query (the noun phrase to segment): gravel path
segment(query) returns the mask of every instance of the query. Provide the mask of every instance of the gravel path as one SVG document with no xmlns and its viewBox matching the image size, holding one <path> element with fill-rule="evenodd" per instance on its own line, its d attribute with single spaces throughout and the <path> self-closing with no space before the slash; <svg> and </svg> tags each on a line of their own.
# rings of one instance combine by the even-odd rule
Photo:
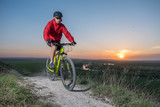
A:
<svg viewBox="0 0 160 107">
<path fill-rule="evenodd" d="M 112 105 L 108 103 L 104 103 L 104 101 L 106 102 L 110 102 L 108 101 L 110 100 L 106 99 L 102 102 L 101 100 L 94 98 L 89 95 L 90 91 L 89 88 L 85 87 L 81 87 L 76 85 L 76 86 L 73 91 L 69 91 L 64 88 L 62 83 L 60 79 L 54 80 L 56 81 L 50 81 L 47 77 L 43 77 L 42 76 L 38 77 L 24 77 L 26 81 L 28 81 L 34 84 L 36 88 L 36 92 L 35 93 L 39 95 L 44 96 L 46 99 L 46 101 L 52 102 L 57 104 L 61 106 L 62 107 L 113 107 Z"/>
</svg>

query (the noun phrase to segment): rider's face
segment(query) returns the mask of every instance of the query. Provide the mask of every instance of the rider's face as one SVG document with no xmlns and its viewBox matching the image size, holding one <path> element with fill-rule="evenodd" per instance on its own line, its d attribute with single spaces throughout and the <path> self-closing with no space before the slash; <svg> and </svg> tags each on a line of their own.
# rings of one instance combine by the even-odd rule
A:
<svg viewBox="0 0 160 107">
<path fill-rule="evenodd" d="M 56 23 L 59 24 L 60 24 L 62 20 L 61 17 L 54 17 Z"/>
</svg>

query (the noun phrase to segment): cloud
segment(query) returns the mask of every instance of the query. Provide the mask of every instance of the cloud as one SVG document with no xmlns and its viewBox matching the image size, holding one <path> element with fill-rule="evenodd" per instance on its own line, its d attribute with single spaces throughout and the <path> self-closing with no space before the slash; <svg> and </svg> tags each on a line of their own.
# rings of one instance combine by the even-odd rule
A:
<svg viewBox="0 0 160 107">
<path fill-rule="evenodd" d="M 146 54 L 144 55 L 138 55 L 130 57 L 130 59 L 143 60 L 160 60 L 160 54 Z"/>
<path fill-rule="evenodd" d="M 127 59 L 131 57 L 144 54 L 145 52 L 133 50 L 126 49 L 122 49 L 120 50 L 104 50 L 103 54 L 105 57 L 105 55 L 111 58 L 115 59 L 119 58 L 118 59 L 122 56 L 126 59 Z"/>
<path fill-rule="evenodd" d="M 114 55 L 122 54 L 126 54 L 132 52 L 132 50 L 124 49 L 120 49 L 122 50 L 116 50 L 118 51 L 112 50 L 105 50 L 103 51 L 107 54 L 113 54 L 111 55 L 116 54 Z"/>
<path fill-rule="evenodd" d="M 132 50 L 122 49 L 123 50 L 119 50 L 119 54 L 126 54 L 130 52 L 132 52 Z"/>
<path fill-rule="evenodd" d="M 155 49 L 160 49 L 160 45 L 156 46 L 152 47 Z"/>
<path fill-rule="evenodd" d="M 103 50 L 107 53 L 115 53 L 115 51 L 111 50 Z"/>
</svg>

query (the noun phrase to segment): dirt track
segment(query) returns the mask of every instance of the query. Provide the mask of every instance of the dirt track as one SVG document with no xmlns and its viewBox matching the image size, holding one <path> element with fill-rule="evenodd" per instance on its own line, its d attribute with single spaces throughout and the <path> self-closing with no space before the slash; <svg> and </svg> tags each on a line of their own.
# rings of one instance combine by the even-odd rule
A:
<svg viewBox="0 0 160 107">
<path fill-rule="evenodd" d="M 91 97 L 90 94 L 91 93 L 89 89 L 90 88 L 79 86 L 76 85 L 76 86 L 73 91 L 69 91 L 64 88 L 62 83 L 60 79 L 54 80 L 56 81 L 50 81 L 47 77 L 41 76 L 37 76 L 39 77 L 24 77 L 27 82 L 31 82 L 31 83 L 35 84 L 35 94 L 42 96 L 46 98 L 45 101 L 53 103 L 61 106 L 62 107 L 114 107 L 110 104 L 106 102 L 110 102 L 107 98 L 103 98 L 103 102 L 98 98 L 99 99 Z"/>
</svg>

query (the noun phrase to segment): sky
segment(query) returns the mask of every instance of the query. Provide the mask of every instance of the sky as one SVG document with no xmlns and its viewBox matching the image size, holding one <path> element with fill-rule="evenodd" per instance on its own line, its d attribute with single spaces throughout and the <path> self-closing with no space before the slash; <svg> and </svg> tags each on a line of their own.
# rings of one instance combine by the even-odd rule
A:
<svg viewBox="0 0 160 107">
<path fill-rule="evenodd" d="M 72 50 L 67 54 L 72 58 L 93 59 L 105 59 L 128 60 L 160 60 L 160 0 L 0 0 L 0 57 L 32 57 L 45 58 L 50 55 L 50 47 L 47 46 L 43 38 L 43 31 L 48 22 L 53 19 L 53 15 L 54 11 L 61 11 L 64 17 L 62 22 L 74 38 L 77 43 L 78 44 L 74 47 L 68 49 Z M 61 42 L 70 42 L 63 36 Z M 68 50 L 67 46 L 65 49 Z"/>
</svg>

